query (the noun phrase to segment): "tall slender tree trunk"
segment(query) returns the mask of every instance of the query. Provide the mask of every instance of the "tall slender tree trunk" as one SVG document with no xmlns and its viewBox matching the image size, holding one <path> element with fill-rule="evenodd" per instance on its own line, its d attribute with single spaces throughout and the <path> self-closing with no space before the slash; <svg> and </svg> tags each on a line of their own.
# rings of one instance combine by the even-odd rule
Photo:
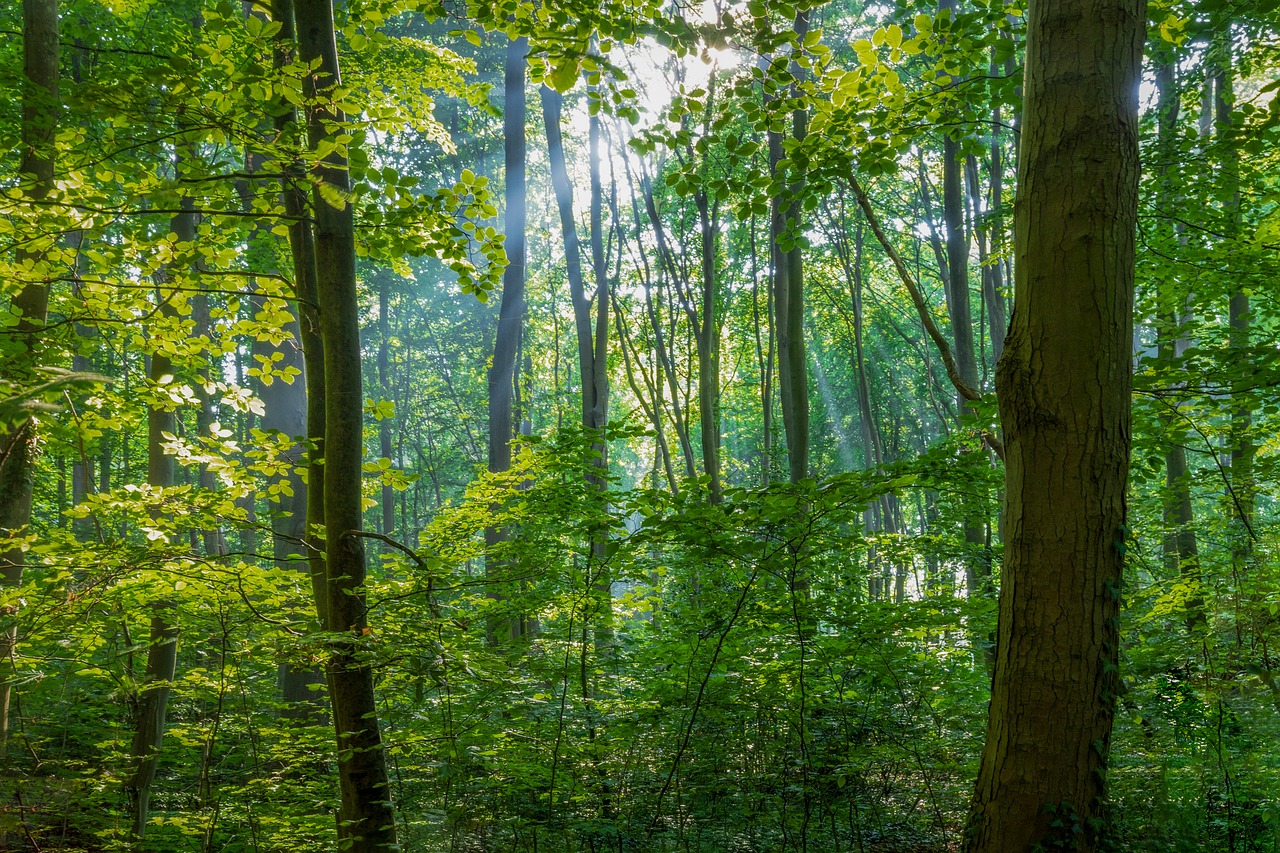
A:
<svg viewBox="0 0 1280 853">
<path fill-rule="evenodd" d="M 773 319 L 773 303 L 772 286 L 765 289 L 765 311 L 761 313 L 760 298 L 758 252 L 756 223 L 753 215 L 749 225 L 751 262 L 751 293 L 755 346 L 760 383 L 761 423 L 760 458 L 760 478 L 762 485 L 768 486 L 772 479 L 773 382 L 775 358 L 775 329 Z"/>
<path fill-rule="evenodd" d="M 1033 0 L 1029 9 L 1025 104 L 1015 224 L 1015 308 L 997 377 L 1006 459 L 1006 534 L 997 648 L 987 733 L 966 842 L 968 853 L 1002 853 L 1060 846 L 1090 853 L 1099 848 L 1105 819 L 1106 771 L 1118 681 L 1119 602 L 1126 537 L 1126 491 L 1129 459 L 1133 284 L 1138 172 L 1137 100 L 1146 23 L 1145 0 Z"/>
<path fill-rule="evenodd" d="M 784 429 L 787 438 L 790 482 L 796 483 L 808 476 L 809 438 L 809 409 L 807 363 L 804 335 L 802 212 L 800 193 L 803 187 L 804 175 L 794 174 L 787 185 L 786 198 L 778 197 L 771 200 L 771 240 L 773 255 L 773 287 L 774 323 L 777 337 L 778 381 Z M 775 174 L 781 167 L 784 159 L 782 132 L 771 130 L 768 134 L 770 165 Z M 798 143 L 807 133 L 807 111 L 797 108 L 791 115 L 791 138 Z M 801 42 L 809 30 L 810 12 L 805 10 L 796 13 L 792 28 Z M 799 66 L 793 63 L 792 74 L 798 77 L 801 73 Z"/>
<path fill-rule="evenodd" d="M 379 302 L 377 370 L 380 396 L 394 398 L 391 386 L 390 367 L 390 294 L 391 270 L 380 270 L 377 277 Z M 381 489 L 380 502 L 381 506 L 380 533 L 390 537 L 395 527 L 394 520 L 395 496 L 393 487 L 385 483 Z M 379 450 L 381 457 L 390 459 L 392 455 L 392 418 L 383 417 L 378 422 Z"/>
<path fill-rule="evenodd" d="M 591 313 L 592 297 L 586 295 L 571 184 L 566 167 L 561 130 L 562 95 L 545 85 L 541 91 L 552 183 L 561 222 L 571 299 L 573 306 L 581 383 L 581 426 L 597 433 L 592 439 L 593 471 L 586 476 L 604 501 L 607 488 L 607 447 L 603 436 L 608 410 L 607 340 L 610 291 L 604 245 L 600 161 L 600 125 L 597 115 L 589 116 L 590 207 L 589 212 L 590 245 L 596 308 L 594 323 Z M 580 674 L 580 691 L 587 708 L 589 741 L 594 744 L 597 732 L 595 701 L 599 689 L 588 656 L 588 637 L 593 638 L 595 654 L 604 662 L 612 658 L 614 651 L 612 616 L 611 577 L 607 570 L 608 530 L 601 526 L 591 530 L 588 584 L 597 604 L 583 628 Z M 612 818 L 612 797 L 608 780 L 593 751 L 589 755 L 597 777 L 602 817 Z"/>
<path fill-rule="evenodd" d="M 721 471 L 720 384 L 720 341 L 721 331 L 719 287 L 716 265 L 719 225 L 719 202 L 710 200 L 705 191 L 699 190 L 695 195 L 700 231 L 700 303 L 696 317 L 690 311 L 690 319 L 694 322 L 700 426 L 702 437 L 703 468 L 709 482 L 709 500 L 713 503 L 721 502 L 723 494 Z"/>
<path fill-rule="evenodd" d="M 1239 576 L 1252 560 L 1257 486 L 1254 482 L 1254 460 L 1256 449 L 1253 434 L 1253 415 L 1247 380 L 1237 379 L 1232 389 L 1233 404 L 1229 434 L 1231 449 L 1230 483 L 1233 513 L 1236 523 L 1232 546 L 1233 569 Z M 1236 240 L 1240 231 L 1240 173 L 1236 147 L 1233 114 L 1235 100 L 1229 23 L 1220 23 L 1223 32 L 1215 35 L 1212 46 L 1213 127 L 1224 187 L 1223 232 L 1227 240 Z M 1236 287 L 1229 296 L 1228 315 L 1231 348 L 1239 359 L 1247 361 L 1251 338 L 1251 309 L 1249 292 L 1243 287 Z M 1236 371 L 1236 376 L 1243 376 L 1245 371 Z"/>
<path fill-rule="evenodd" d="M 982 197 L 977 158 L 969 154 L 965 164 L 966 179 L 969 189 L 971 220 L 975 224 L 974 233 L 977 240 L 981 270 L 981 281 L 983 301 L 987 307 L 988 333 L 992 349 L 992 364 L 998 361 L 1003 352 L 1003 345 L 1008 321 L 1003 289 L 1002 273 L 998 261 L 992 257 L 997 239 L 990 221 L 984 226 L 979 225 L 982 215 Z M 991 185 L 1002 183 L 995 173 L 1000 166 L 998 160 L 991 164 Z M 993 153 L 999 145 L 993 142 Z M 983 369 L 984 376 L 987 368 L 984 364 Z"/>
<path fill-rule="evenodd" d="M 57 0 L 23 0 L 23 14 L 22 151 L 20 170 L 23 194 L 29 203 L 44 200 L 54 187 L 55 147 L 59 100 L 59 36 Z M 30 418 L 7 427 L 0 436 L 0 537 L 20 536 L 31 520 L 37 424 Z M 40 357 L 38 336 L 45 326 L 49 295 L 46 251 L 21 248 L 17 253 L 18 267 L 29 262 L 33 280 L 26 282 L 10 305 L 18 321 L 8 332 L 18 342 L 18 351 L 10 355 L 0 375 L 16 384 L 31 382 Z M 11 614 L 0 618 L 0 756 L 4 756 L 8 742 L 12 684 L 9 672 L 18 631 Z M 7 586 L 21 585 L 25 558 L 22 548 L 4 548 L 0 553 L 0 583 Z"/>
<path fill-rule="evenodd" d="M 176 672 L 178 629 L 174 621 L 174 606 L 171 600 L 162 598 L 152 603 L 147 656 L 144 673 L 134 704 L 134 731 L 131 746 L 131 772 L 126 784 L 132 815 L 131 847 L 141 849 L 148 821 L 150 796 L 164 734 L 168 699 Z M 164 451 L 165 436 L 178 433 L 176 412 L 167 405 L 153 404 L 148 408 L 147 435 L 148 484 L 158 489 L 171 488 L 176 484 L 176 465 L 173 457 Z M 170 227 L 180 245 L 192 247 L 196 238 L 197 216 L 190 200 L 184 196 L 181 202 L 182 212 L 173 217 Z M 173 366 L 162 341 L 151 355 L 149 376 L 153 389 L 173 382 Z M 161 315 L 171 319 L 176 313 L 173 303 L 178 293 L 163 286 L 173 281 L 175 270 L 171 268 L 160 275 L 156 296 Z M 175 173 L 181 178 L 182 158 L 180 154 L 175 160 Z"/>
<path fill-rule="evenodd" d="M 970 388 L 979 389 L 978 370 L 969 283 L 969 230 L 966 226 L 964 183 L 964 165 L 958 141 L 946 134 L 942 147 L 943 183 L 943 219 L 946 233 L 945 252 L 947 261 L 944 282 L 948 314 L 951 324 L 956 369 L 962 382 Z M 986 553 L 986 519 L 971 505 L 966 508 L 963 523 L 963 533 L 967 551 L 965 562 L 966 583 L 969 596 L 988 594 L 990 585 L 990 561 Z M 974 413 L 971 403 L 962 393 L 957 393 L 956 402 L 958 417 L 962 428 L 973 421 Z M 956 8 L 956 0 L 938 0 L 939 12 L 949 11 L 954 19 Z M 973 636 L 974 646 L 981 645 L 981 637 Z M 989 655 L 983 655 L 990 664 Z"/>
<path fill-rule="evenodd" d="M 275 566 L 312 576 L 308 553 L 313 547 L 323 575 L 322 543 L 308 530 L 309 482 L 315 484 L 314 492 L 322 491 L 323 467 L 311 473 L 316 479 L 305 480 L 300 470 L 308 454 L 306 439 L 312 427 L 308 422 L 308 385 L 311 378 L 307 368 L 296 304 L 285 300 L 281 306 L 289 315 L 281 330 L 285 337 L 278 342 L 257 339 L 252 342 L 252 355 L 273 365 L 273 373 L 255 383 L 255 393 L 264 405 L 259 425 L 264 431 L 299 440 L 287 447 L 282 456 L 290 468 L 275 476 L 271 493 L 271 557 Z M 282 661 L 277 674 L 286 717 L 311 721 L 321 717 L 324 695 L 312 688 L 325 682 L 322 667 Z M 303 247 L 310 254 L 310 225 L 304 221 L 293 221 L 290 230 L 306 229 L 307 237 L 289 241 L 290 252 L 294 255 L 293 278 L 295 293 L 308 292 L 307 300 L 314 304 L 314 257 L 304 260 Z M 250 268 L 272 273 L 277 236 L 258 228 L 250 238 Z M 295 190 L 286 189 L 281 198 L 284 208 L 300 217 L 305 210 L 305 199 L 289 197 Z M 287 27 L 280 27 L 282 50 L 292 51 L 294 33 L 291 8 Z M 255 314 L 267 308 L 275 300 L 256 295 L 250 300 Z M 290 121 L 277 121 L 277 128 L 287 134 L 297 130 L 290 112 Z M 257 541 L 256 530 L 244 537 L 245 551 Z M 318 630 L 324 621 L 317 606 L 317 621 L 312 628 Z M 322 438 L 323 426 L 321 410 L 316 428 Z M 250 494 L 246 502 L 251 508 L 257 496 Z M 296 370 L 291 382 L 282 376 Z M 320 358 L 313 369 L 322 373 Z M 322 527 L 322 515 L 313 521 Z M 326 581 L 321 577 L 319 587 L 323 590 Z M 318 602 L 313 584 L 313 603 Z M 259 166 L 250 160 L 251 170 Z"/>
<path fill-rule="evenodd" d="M 150 796 L 156 773 L 164 734 L 168 700 L 176 672 L 179 629 L 175 623 L 174 602 L 163 597 L 152 603 L 146 664 L 134 704 L 134 732 L 131 745 L 131 772 L 126 784 L 132 814 L 131 847 L 141 849 L 148 821 Z M 171 320 L 179 313 L 174 303 L 182 298 L 174 281 L 195 272 L 195 246 L 199 218 L 190 199 L 184 196 L 179 203 L 181 211 L 172 218 L 170 228 L 178 245 L 190 253 L 180 264 L 171 265 L 157 276 L 156 298 L 160 315 Z M 148 407 L 147 434 L 147 483 L 159 490 L 176 486 L 176 461 L 164 451 L 165 436 L 178 434 L 178 418 L 171 405 L 154 403 Z M 170 345 L 162 340 L 151 354 L 149 377 L 152 390 L 174 382 L 174 366 L 165 348 Z M 174 159 L 174 176 L 181 180 L 189 149 L 185 142 L 179 141 Z M 207 430 L 210 420 L 203 404 L 197 414 L 197 427 Z M 217 537 L 207 537 L 204 544 L 218 550 Z M 201 321 L 197 305 L 192 308 L 197 323 Z"/>
<path fill-rule="evenodd" d="M 1185 625 L 1194 636 L 1206 626 L 1203 597 L 1199 592 L 1201 577 L 1198 545 L 1191 494 L 1191 478 L 1182 435 L 1186 432 L 1174 408 L 1164 420 L 1167 441 L 1165 453 L 1166 475 L 1166 491 L 1164 513 L 1165 532 L 1162 547 L 1166 568 L 1187 583 L 1193 591 L 1185 600 Z M 1180 98 L 1176 84 L 1174 64 L 1163 61 L 1156 70 L 1158 138 L 1157 142 L 1159 182 L 1157 204 L 1168 210 L 1175 205 L 1178 188 L 1172 172 L 1177 149 L 1176 142 Z M 1185 297 L 1184 288 L 1175 281 L 1161 283 L 1159 298 L 1172 303 L 1161 308 L 1157 321 L 1157 356 L 1163 362 L 1172 364 L 1188 345 L 1181 332 L 1183 321 L 1181 308 Z M 1171 243 L 1177 239 L 1172 226 L 1159 222 L 1157 233 Z"/>
<path fill-rule="evenodd" d="M 282 205 L 289 218 L 289 240 L 298 323 L 298 337 L 302 350 L 301 392 L 304 396 L 307 470 L 305 500 L 295 509 L 303 517 L 303 533 L 300 553 L 305 557 L 319 626 L 326 625 L 329 595 L 323 536 L 325 513 L 324 489 L 325 387 L 323 338 L 321 334 L 314 235 L 305 191 L 302 186 L 302 163 L 284 164 L 281 197 Z M 292 62 L 296 45 L 296 33 L 293 0 L 272 0 L 272 20 L 280 24 L 273 61 L 278 69 Z M 284 696 L 301 696 L 316 679 L 316 675 L 286 671 L 282 689 Z M 283 108 L 276 120 L 276 128 L 285 139 L 301 132 L 293 108 Z"/>
<path fill-rule="evenodd" d="M 366 560 L 362 531 L 363 404 L 353 209 L 345 197 L 337 207 L 316 191 L 313 201 L 317 296 L 324 351 L 325 402 L 324 501 L 328 594 L 325 628 L 332 636 L 327 667 L 332 712 L 338 743 L 338 771 L 341 799 L 338 829 L 340 846 L 357 853 L 395 850 L 398 844 L 375 700 L 372 671 L 361 650 L 367 631 L 367 609 L 364 591 Z M 344 196 L 350 190 L 345 146 L 338 142 L 332 126 L 345 118 L 334 102 L 341 84 L 330 0 L 295 0 L 300 58 L 316 67 L 314 84 L 317 100 L 307 121 L 311 150 L 337 145 L 316 167 L 319 178 Z"/>
<path fill-rule="evenodd" d="M 511 467 L 511 442 L 516 433 L 515 408 L 520 346 L 525 309 L 526 241 L 526 70 L 527 38 L 511 40 L 507 47 L 504 77 L 505 238 L 508 265 L 504 274 L 493 360 L 488 377 L 488 470 L 493 473 L 505 472 Z M 494 556 L 492 550 L 507 538 L 507 530 L 491 526 L 486 529 L 488 596 L 497 600 L 505 598 L 502 588 L 505 562 Z M 488 625 L 488 639 L 493 644 L 520 637 L 525 631 L 520 618 L 494 617 Z"/>
</svg>

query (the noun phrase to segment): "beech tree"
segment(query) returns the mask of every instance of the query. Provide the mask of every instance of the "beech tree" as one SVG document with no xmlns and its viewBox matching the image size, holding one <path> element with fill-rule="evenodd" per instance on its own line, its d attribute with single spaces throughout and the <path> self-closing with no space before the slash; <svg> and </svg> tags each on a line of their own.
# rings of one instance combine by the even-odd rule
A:
<svg viewBox="0 0 1280 853">
<path fill-rule="evenodd" d="M 1102 842 L 1106 797 L 1106 771 L 1119 678 L 1119 615 L 1123 564 L 1128 542 L 1126 495 L 1129 462 L 1133 287 L 1138 174 L 1137 96 L 1146 21 L 1144 0 L 1066 0 L 1030 4 L 1025 98 L 1015 217 L 1015 283 L 1013 316 L 997 376 L 1006 465 L 1005 543 L 996 656 L 987 734 L 967 842 L 970 853 L 1066 846 L 1092 852 Z"/>
<path fill-rule="evenodd" d="M 340 843 L 356 853 L 376 853 L 397 849 L 396 833 L 371 668 L 360 647 L 369 633 L 365 585 L 367 567 L 362 531 L 363 394 L 356 283 L 354 218 L 349 193 L 347 141 L 342 138 L 343 111 L 338 105 L 341 84 L 331 2 L 327 0 L 295 0 L 295 10 L 300 58 L 315 68 L 314 91 L 316 98 L 307 121 L 310 150 L 324 153 L 316 167 L 318 181 L 311 206 L 315 220 L 316 294 L 323 350 L 325 391 L 323 477 L 327 598 L 323 625 L 333 638 L 326 667 L 338 749 L 338 774 L 341 796 L 338 830 Z"/>
<path fill-rule="evenodd" d="M 59 103 L 59 33 L 57 0 L 23 0 L 23 51 L 20 196 L 33 203 L 43 202 L 53 190 Z M 48 245 L 53 235 L 37 232 L 28 235 L 17 253 L 17 267 L 23 274 L 22 286 L 10 305 L 15 348 L 9 349 L 1 376 L 10 384 L 10 392 L 34 384 L 39 363 L 40 335 L 47 318 L 50 274 Z M 37 442 L 34 422 L 28 413 L 19 411 L 0 424 L 0 533 L 8 537 L 23 536 L 31 519 L 34 470 Z M 23 548 L 9 547 L 0 551 L 0 584 L 13 588 L 22 582 L 25 557 Z M 7 747 L 12 683 L 10 675 L 0 675 L 0 756 Z M 0 622 L 0 674 L 7 670 L 17 636 L 16 626 L 7 620 Z M 41 220 L 33 215 L 30 220 L 33 226 Z"/>
<path fill-rule="evenodd" d="M 1273 3 L 1177 0 L 1142 16 L 1138 0 L 1034 0 L 1025 112 L 1021 4 L 965 0 L 657 5 L 649 0 L 478 4 L 293 2 L 86 0 L 59 9 L 58 98 L 30 83 L 16 2 L 1 7 L 0 77 L 56 120 L 51 143 L 32 145 L 24 102 L 0 109 L 0 300 L 0 486 L 24 466 L 30 509 L 0 488 L 0 687 L 10 698 L 0 769 L 0 848 L 18 851 L 225 850 L 796 851 L 1077 849 L 1269 851 L 1280 834 L 1278 492 L 1280 355 L 1275 347 L 1280 103 L 1274 96 L 1280 16 Z M 1017 224 L 1017 321 L 991 393 L 1013 265 L 1007 246 Z M 1137 53 L 1146 23 L 1153 87 L 1136 112 Z M 57 164 L 42 198 L 31 156 Z M 1007 528 L 989 504 L 1007 476 Z M 542 85 L 545 129 L 523 110 Z M 1021 133 L 1021 173 L 1003 174 Z M 1135 198 L 1134 137 L 1145 161 Z M 21 305 L 48 296 L 42 319 Z"/>
</svg>

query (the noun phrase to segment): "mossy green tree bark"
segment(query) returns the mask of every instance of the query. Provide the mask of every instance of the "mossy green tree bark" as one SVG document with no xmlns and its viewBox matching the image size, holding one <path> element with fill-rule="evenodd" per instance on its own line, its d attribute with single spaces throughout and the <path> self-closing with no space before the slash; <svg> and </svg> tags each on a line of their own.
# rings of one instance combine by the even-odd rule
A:
<svg viewBox="0 0 1280 853">
<path fill-rule="evenodd" d="M 1033 0 L 1029 9 L 1024 122 L 1015 221 L 1015 304 L 1011 328 L 996 376 L 1006 457 L 1006 537 L 996 659 L 987 733 L 966 845 L 969 853 L 1006 853 L 1063 845 L 1086 852 L 1098 849 L 1103 833 L 1107 761 L 1118 678 L 1118 615 L 1126 532 L 1126 490 L 1129 460 L 1133 282 L 1138 173 L 1137 100 L 1145 22 L 1145 0 Z"/>
</svg>

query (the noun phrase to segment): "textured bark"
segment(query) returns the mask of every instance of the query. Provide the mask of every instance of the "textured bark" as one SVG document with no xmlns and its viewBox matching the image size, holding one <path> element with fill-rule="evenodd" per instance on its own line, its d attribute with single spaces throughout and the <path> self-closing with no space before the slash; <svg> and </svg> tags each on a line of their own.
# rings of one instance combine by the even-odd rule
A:
<svg viewBox="0 0 1280 853">
<path fill-rule="evenodd" d="M 378 720 L 371 667 L 361 659 L 360 648 L 367 630 L 365 594 L 366 557 L 363 544 L 361 494 L 363 442 L 363 402 L 353 212 L 349 201 L 336 208 L 317 192 L 313 198 L 317 298 L 324 351 L 325 403 L 324 510 L 328 599 L 325 626 L 333 636 L 327 666 L 332 711 L 338 746 L 338 772 L 341 800 L 338 828 L 340 846 L 356 853 L 396 850 L 397 838 Z M 318 99 L 308 119 L 309 144 L 313 150 L 332 140 L 329 124 L 343 121 L 343 114 L 330 100 L 341 86 L 331 4 L 325 0 L 299 0 L 295 2 L 300 58 L 318 64 L 314 84 Z M 344 195 L 350 190 L 345 149 L 339 145 L 317 165 L 318 177 Z"/>
<path fill-rule="evenodd" d="M 45 199 L 54 186 L 55 149 L 54 142 L 57 127 L 59 35 L 56 0 L 25 0 L 23 7 L 24 76 L 22 89 L 21 164 L 22 188 L 26 199 L 33 202 Z M 30 523 L 37 435 L 34 421 L 29 419 L 3 428 L 0 438 L 0 538 L 18 534 Z M 13 299 L 11 307 L 19 320 L 7 333 L 19 341 L 20 348 L 0 370 L 4 379 L 19 385 L 30 381 L 38 364 L 38 336 L 46 322 L 49 293 L 47 279 L 28 281 Z M 0 757 L 6 752 L 9 733 L 9 713 L 12 689 L 9 674 L 17 632 L 9 614 L 0 614 Z M 14 587 L 22 582 L 24 555 L 19 548 L 0 551 L 0 583 Z M 19 248 L 16 259 L 19 265 L 30 261 L 37 277 L 45 261 L 45 251 Z"/>
<path fill-rule="evenodd" d="M 1039 847 L 1069 846 L 1087 853 L 1099 848 L 1105 823 L 1106 767 L 1118 679 L 1118 614 L 1126 525 L 1125 493 L 1129 461 L 1134 241 L 1137 204 L 1137 93 L 1146 20 L 1144 0 L 1033 0 L 1029 10 L 1025 109 L 1015 223 L 1015 308 L 997 378 L 1006 454 L 1006 539 L 997 651 L 987 734 L 965 848 L 972 853 L 1019 853 Z"/>
</svg>

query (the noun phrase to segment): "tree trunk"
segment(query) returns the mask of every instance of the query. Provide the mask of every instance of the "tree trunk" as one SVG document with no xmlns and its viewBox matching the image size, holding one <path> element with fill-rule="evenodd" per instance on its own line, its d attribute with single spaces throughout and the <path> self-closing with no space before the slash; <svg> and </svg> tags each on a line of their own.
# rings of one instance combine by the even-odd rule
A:
<svg viewBox="0 0 1280 853">
<path fill-rule="evenodd" d="M 301 552 L 306 560 L 318 622 L 322 626 L 326 623 L 328 607 L 328 584 L 322 532 L 325 518 L 324 484 L 325 392 L 323 339 L 321 335 L 314 236 L 305 193 L 301 186 L 301 163 L 285 165 L 281 199 L 289 221 L 289 242 L 299 323 L 297 331 L 302 350 L 302 393 L 305 397 L 305 435 L 308 443 L 305 497 L 297 509 L 304 519 Z M 296 37 L 293 0 L 272 0 L 272 17 L 281 27 L 277 34 L 274 61 L 278 69 L 292 62 Z M 282 689 L 285 696 L 300 696 L 317 677 L 313 673 L 286 673 Z M 299 131 L 294 110 L 284 108 L 276 120 L 277 130 L 286 137 Z"/>
<path fill-rule="evenodd" d="M 988 726 L 966 846 L 969 853 L 1003 853 L 1061 846 L 1091 853 L 1101 844 L 1107 761 L 1118 679 L 1118 622 L 1121 574 L 1127 534 L 1125 497 L 1129 456 L 1134 249 L 1138 180 L 1137 98 L 1146 21 L 1144 0 L 1034 0 L 1029 11 L 1025 108 L 1015 225 L 1015 308 L 997 378 L 1006 454 L 1006 539 L 995 670 Z"/>
<path fill-rule="evenodd" d="M 963 169 L 959 142 L 948 135 L 943 138 L 942 162 L 943 168 L 943 217 L 946 233 L 946 256 L 945 291 L 957 371 L 962 382 L 972 389 L 979 389 L 979 384 L 969 285 L 969 234 L 966 226 Z M 970 506 L 966 508 L 963 529 L 966 551 L 965 568 L 967 589 L 970 596 L 983 595 L 989 591 L 990 562 L 984 553 L 986 539 L 984 518 Z M 956 403 L 961 429 L 973 421 L 973 410 L 964 394 L 957 392 Z M 955 0 L 938 0 L 939 12 L 948 11 L 955 16 Z M 980 638 L 974 636 L 974 646 L 981 645 Z"/>
<path fill-rule="evenodd" d="M 162 598 L 152 604 L 147 657 L 144 676 L 139 685 L 134 707 L 134 732 L 131 745 L 131 773 L 126 785 L 132 815 L 131 846 L 136 850 L 141 848 L 148 820 L 150 795 L 164 733 L 168 698 L 176 672 L 178 629 L 173 623 L 173 602 Z M 165 434 L 177 435 L 177 416 L 172 408 L 154 404 L 148 407 L 147 436 L 148 484 L 158 489 L 171 488 L 176 484 L 176 460 L 164 450 Z M 196 238 L 197 216 L 189 199 L 184 197 L 181 202 L 182 212 L 173 217 L 170 227 L 180 245 L 192 246 Z M 173 367 L 170 357 L 158 348 L 151 354 L 149 377 L 153 387 L 173 382 Z M 174 291 L 165 292 L 163 284 L 174 276 L 171 268 L 161 274 L 156 296 L 161 316 L 172 319 L 177 313 L 172 303 L 177 295 Z M 181 155 L 175 158 L 175 173 L 181 178 Z"/>
<path fill-rule="evenodd" d="M 511 466 L 511 443 L 516 431 L 514 407 L 518 374 L 518 359 L 525 309 L 526 243 L 526 69 L 527 39 L 511 40 L 507 47 L 504 78 L 505 200 L 505 245 L 508 262 L 504 275 L 493 361 L 488 376 L 488 411 L 489 415 L 488 470 L 493 473 L 506 472 Z M 490 619 L 487 632 L 490 643 L 499 643 L 520 637 L 525 631 L 519 618 L 497 616 Z M 504 583 L 505 563 L 489 553 L 486 559 L 487 595 L 496 601 L 505 598 L 500 587 Z M 507 538 L 507 530 L 490 526 L 485 530 L 486 546 L 489 552 Z"/>
<path fill-rule="evenodd" d="M 713 503 L 721 502 L 723 494 L 721 475 L 720 376 L 720 346 L 719 287 L 715 262 L 719 225 L 718 202 L 711 202 L 704 190 L 695 193 L 695 205 L 698 211 L 700 234 L 701 299 L 696 318 L 690 311 L 690 319 L 695 321 L 695 339 L 697 358 L 697 376 L 703 467 L 709 482 L 709 500 Z"/>
<path fill-rule="evenodd" d="M 32 203 L 44 199 L 54 187 L 55 143 L 59 97 L 58 84 L 59 38 L 57 0 L 23 0 L 24 79 L 21 92 L 22 108 L 21 140 L 23 153 L 20 170 L 25 198 Z M 0 538 L 21 534 L 30 522 L 36 446 L 35 421 L 28 419 L 9 426 L 0 436 Z M 5 379 L 20 385 L 32 381 L 38 362 L 38 335 L 46 323 L 50 274 L 45 271 L 43 280 L 28 281 L 10 305 L 19 320 L 6 334 L 19 342 L 19 351 L 12 354 L 0 373 Z M 9 673 L 18 630 L 9 617 L 0 622 L 0 757 L 6 752 L 9 733 L 9 711 L 12 688 Z M 25 556 L 20 548 L 9 548 L 0 553 L 0 584 L 17 587 L 22 581 Z M 40 277 L 46 261 L 46 251 L 19 249 L 16 254 L 17 266 L 30 262 L 34 276 Z"/>
<path fill-rule="evenodd" d="M 378 293 L 379 303 L 378 330 L 379 340 L 377 358 L 379 393 L 381 399 L 394 399 L 394 394 L 391 388 L 390 367 L 390 294 L 391 270 L 381 270 L 378 275 Z M 387 483 L 381 487 L 381 509 L 380 532 L 389 537 L 394 531 L 394 488 Z M 379 450 L 381 457 L 390 459 L 392 455 L 392 418 L 382 417 L 378 422 Z"/>
<path fill-rule="evenodd" d="M 1186 430 L 1180 422 L 1176 398 L 1164 424 L 1167 440 L 1165 453 L 1166 473 L 1166 491 L 1163 518 L 1165 526 L 1162 548 L 1166 569 L 1189 584 L 1193 591 L 1185 601 L 1185 625 L 1193 636 L 1199 634 L 1206 625 L 1203 597 L 1200 593 L 1201 576 L 1198 546 L 1191 495 L 1191 479 L 1183 437 Z M 1179 100 L 1173 63 L 1163 62 L 1156 68 L 1155 79 L 1157 89 L 1159 182 L 1157 204 L 1168 210 L 1175 204 L 1178 187 L 1170 174 L 1176 146 Z M 1173 282 L 1161 282 L 1157 299 L 1171 303 L 1161 307 L 1157 321 L 1157 355 L 1162 362 L 1171 363 L 1184 351 L 1189 343 L 1181 334 L 1183 320 L 1181 308 L 1185 298 L 1184 288 Z M 1173 227 L 1158 219 L 1157 235 L 1172 243 L 1177 239 Z"/>
<path fill-rule="evenodd" d="M 1247 379 L 1238 379 L 1233 382 L 1232 394 L 1233 406 L 1229 433 L 1231 449 L 1230 485 L 1235 526 L 1232 545 L 1233 568 L 1237 576 L 1242 576 L 1252 558 L 1254 533 L 1253 519 L 1256 502 L 1256 487 L 1253 473 L 1256 450 L 1253 435 L 1253 414 Z M 1223 233 L 1228 241 L 1236 240 L 1240 230 L 1240 173 L 1236 149 L 1232 114 L 1235 101 L 1229 23 L 1221 23 L 1224 32 L 1214 38 L 1212 47 L 1213 121 L 1215 141 L 1224 181 Z M 1228 315 L 1231 348 L 1240 361 L 1248 363 L 1251 338 L 1251 312 L 1249 291 L 1238 286 L 1229 296 Z M 1238 370 L 1235 375 L 1242 378 L 1246 371 Z"/>
<path fill-rule="evenodd" d="M 333 635 L 327 669 L 333 718 L 338 740 L 338 771 L 341 799 L 338 829 L 339 845 L 356 853 L 394 850 L 398 845 L 376 708 L 372 672 L 361 651 L 367 630 L 365 594 L 366 559 L 362 537 L 362 507 L 363 405 L 353 210 L 345 197 L 337 207 L 316 190 L 313 200 L 317 295 L 324 351 L 325 402 L 324 499 L 328 600 L 325 628 Z M 314 86 L 319 102 L 313 107 L 308 126 L 311 150 L 338 143 L 329 127 L 345 118 L 331 100 L 341 86 L 331 4 L 325 0 L 296 0 L 300 58 L 316 67 Z M 345 145 L 339 144 L 316 167 L 321 180 L 345 196 L 350 189 Z"/>
<path fill-rule="evenodd" d="M 787 441 L 790 482 L 796 483 L 808 476 L 809 436 L 809 410 L 807 364 L 804 336 L 803 266 L 800 192 L 803 187 L 803 175 L 794 174 L 784 190 L 788 198 L 776 197 L 771 200 L 771 242 L 772 246 L 774 322 L 777 337 L 778 379 L 782 418 Z M 782 132 L 769 131 L 768 142 L 771 171 L 777 173 L 784 159 Z M 807 132 L 807 112 L 797 108 L 791 115 L 791 138 L 799 143 Z M 809 30 L 809 11 L 797 11 L 793 24 L 797 39 L 802 42 Z M 798 78 L 802 71 L 794 62 L 790 71 Z M 794 163 L 787 169 L 799 169 Z"/>
</svg>

